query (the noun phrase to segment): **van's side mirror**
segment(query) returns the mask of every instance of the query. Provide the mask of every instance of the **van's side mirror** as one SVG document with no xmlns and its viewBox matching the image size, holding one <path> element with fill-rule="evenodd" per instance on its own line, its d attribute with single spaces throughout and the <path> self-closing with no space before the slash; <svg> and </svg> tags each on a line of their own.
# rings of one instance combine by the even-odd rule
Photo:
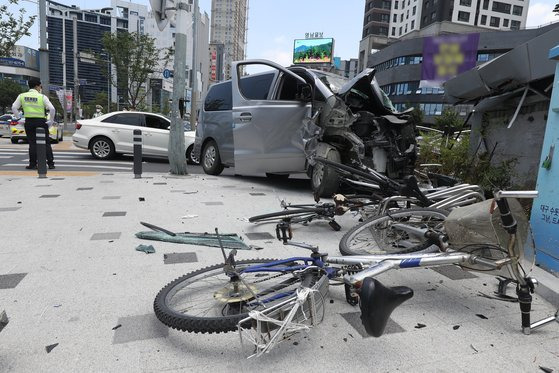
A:
<svg viewBox="0 0 559 373">
<path fill-rule="evenodd" d="M 312 100 L 312 89 L 310 85 L 308 84 L 302 84 L 298 86 L 298 90 L 297 94 L 296 99 L 301 101 L 308 102 Z"/>
</svg>

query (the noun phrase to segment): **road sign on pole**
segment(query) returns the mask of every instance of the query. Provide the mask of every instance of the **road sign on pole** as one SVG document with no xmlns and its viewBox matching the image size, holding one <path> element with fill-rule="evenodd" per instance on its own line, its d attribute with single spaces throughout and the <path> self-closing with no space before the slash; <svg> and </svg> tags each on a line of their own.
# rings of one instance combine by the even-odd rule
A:
<svg viewBox="0 0 559 373">
<path fill-rule="evenodd" d="M 163 77 L 167 79 L 173 77 L 173 71 L 169 70 L 170 69 L 165 69 L 163 72 Z"/>
</svg>

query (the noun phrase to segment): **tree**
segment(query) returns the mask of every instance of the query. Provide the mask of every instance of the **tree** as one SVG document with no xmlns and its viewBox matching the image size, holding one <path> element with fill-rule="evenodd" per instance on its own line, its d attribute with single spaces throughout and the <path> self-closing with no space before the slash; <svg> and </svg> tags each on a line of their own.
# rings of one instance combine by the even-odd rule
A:
<svg viewBox="0 0 559 373">
<path fill-rule="evenodd" d="M 10 107 L 16 99 L 18 95 L 24 91 L 21 85 L 9 79 L 0 80 L 0 108 L 3 114 L 5 113 L 5 108 Z"/>
<path fill-rule="evenodd" d="M 29 31 L 37 16 L 28 17 L 27 21 L 24 22 L 24 16 L 26 12 L 24 8 L 19 8 L 19 17 L 16 16 L 8 10 L 9 5 L 17 5 L 20 0 L 8 0 L 8 2 L 0 6 L 0 57 L 9 57 L 16 42 L 22 37 L 32 35 Z"/>
<path fill-rule="evenodd" d="M 106 57 L 98 53 L 93 53 L 97 64 L 101 67 L 105 75 L 109 78 L 111 85 L 126 92 L 126 100 L 130 109 L 135 110 L 142 105 L 150 89 L 149 84 L 146 84 L 149 75 L 153 73 L 161 60 L 165 64 L 170 60 L 171 52 L 167 49 L 158 49 L 155 45 L 155 39 L 145 34 L 118 32 L 114 34 L 110 33 L 105 33 L 102 39 L 103 50 L 110 56 L 111 64 L 115 66 L 116 76 L 108 70 Z"/>
<path fill-rule="evenodd" d="M 555 15 L 559 15 L 559 2 L 556 6 L 555 4 L 555 7 L 553 11 L 555 13 L 557 14 Z"/>
</svg>

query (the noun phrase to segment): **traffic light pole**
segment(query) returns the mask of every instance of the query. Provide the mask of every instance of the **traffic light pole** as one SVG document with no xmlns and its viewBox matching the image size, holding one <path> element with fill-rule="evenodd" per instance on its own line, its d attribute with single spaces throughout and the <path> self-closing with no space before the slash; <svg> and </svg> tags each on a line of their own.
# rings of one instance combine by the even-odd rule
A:
<svg viewBox="0 0 559 373">
<path fill-rule="evenodd" d="M 179 103 L 180 99 L 184 100 L 185 92 L 186 71 L 187 16 L 188 4 L 179 0 L 176 5 L 176 22 L 175 45 L 174 64 L 173 91 L 172 110 L 168 152 L 168 156 L 170 167 L 170 173 L 178 175 L 188 175 L 187 166 L 184 133 L 184 129 L 179 110 Z"/>
</svg>

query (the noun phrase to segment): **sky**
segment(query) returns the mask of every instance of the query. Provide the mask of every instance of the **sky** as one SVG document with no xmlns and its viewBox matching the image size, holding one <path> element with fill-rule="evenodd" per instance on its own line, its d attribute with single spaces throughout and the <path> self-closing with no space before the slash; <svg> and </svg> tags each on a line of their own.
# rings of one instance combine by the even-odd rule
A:
<svg viewBox="0 0 559 373">
<path fill-rule="evenodd" d="M 362 31 L 365 0 L 249 0 L 249 8 L 247 58 L 251 59 L 259 58 L 268 59 L 285 66 L 290 65 L 292 60 L 293 39 L 305 39 L 305 33 L 316 32 L 322 32 L 324 37 L 331 37 L 335 39 L 334 55 L 344 59 L 357 58 Z M 552 13 L 554 6 L 559 0 L 531 0 L 528 14 L 527 27 L 535 27 L 553 22 L 559 21 L 559 17 Z M 110 5 L 110 0 L 57 0 L 57 2 L 69 5 L 73 4 L 83 9 L 94 8 L 101 8 Z M 38 19 L 32 30 L 33 36 L 22 38 L 18 44 L 38 49 Z M 26 8 L 29 14 L 37 14 L 37 5 L 27 1 L 20 1 L 20 5 Z M 211 0 L 199 0 L 200 8 L 210 14 L 211 10 Z M 149 0 L 134 0 L 133 2 L 149 5 Z"/>
</svg>

